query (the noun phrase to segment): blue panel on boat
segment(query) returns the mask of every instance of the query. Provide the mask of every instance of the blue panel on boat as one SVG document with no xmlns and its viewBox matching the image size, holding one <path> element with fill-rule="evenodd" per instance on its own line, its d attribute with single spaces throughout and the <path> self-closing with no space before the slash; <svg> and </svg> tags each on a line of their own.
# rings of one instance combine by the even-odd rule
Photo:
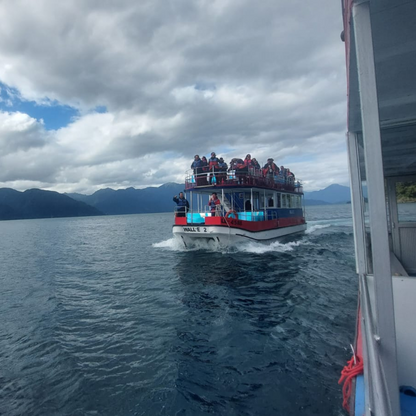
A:
<svg viewBox="0 0 416 416">
<path fill-rule="evenodd" d="M 248 221 L 263 221 L 264 219 L 264 212 L 262 211 L 258 212 L 242 212 L 238 213 L 238 219 Z"/>
<path fill-rule="evenodd" d="M 403 386 L 401 387 L 400 388 L 400 402 L 401 416 L 416 416 L 416 390 L 411 387 Z"/>
<path fill-rule="evenodd" d="M 278 218 L 286 218 L 297 217 L 301 217 L 303 216 L 303 212 L 302 209 L 298 208 L 284 208 L 280 209 L 276 209 L 277 214 Z"/>
<path fill-rule="evenodd" d="M 359 416 L 361 416 L 365 414 L 365 393 L 364 380 L 364 376 L 359 374 L 356 378 L 355 399 L 355 411 L 354 415 Z"/>
<path fill-rule="evenodd" d="M 187 216 L 187 222 L 190 223 L 204 223 L 205 221 L 205 217 L 204 217 L 199 213 L 188 213 Z"/>
</svg>

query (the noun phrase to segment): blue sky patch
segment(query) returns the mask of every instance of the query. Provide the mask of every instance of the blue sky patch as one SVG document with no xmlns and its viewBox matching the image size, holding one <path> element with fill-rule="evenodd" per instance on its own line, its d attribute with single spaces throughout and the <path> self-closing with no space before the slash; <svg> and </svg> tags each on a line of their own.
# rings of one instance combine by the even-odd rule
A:
<svg viewBox="0 0 416 416">
<path fill-rule="evenodd" d="M 45 105 L 40 105 L 33 101 L 22 100 L 19 90 L 11 88 L 0 82 L 0 110 L 7 112 L 19 112 L 27 114 L 31 117 L 38 120 L 43 119 L 45 128 L 47 130 L 56 130 L 66 126 L 72 122 L 73 118 L 79 115 L 79 111 L 71 106 L 61 105 L 56 102 L 52 101 Z M 99 112 L 105 112 L 105 106 L 103 111 Z"/>
</svg>

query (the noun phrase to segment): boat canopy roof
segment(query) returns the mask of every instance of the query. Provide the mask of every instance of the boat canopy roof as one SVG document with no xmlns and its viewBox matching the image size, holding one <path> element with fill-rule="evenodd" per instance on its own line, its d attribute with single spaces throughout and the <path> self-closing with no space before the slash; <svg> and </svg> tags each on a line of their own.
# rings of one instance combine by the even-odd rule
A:
<svg viewBox="0 0 416 416">
<path fill-rule="evenodd" d="M 376 79 L 376 85 L 381 133 L 384 173 L 386 177 L 416 174 L 416 58 L 416 2 L 407 0 L 369 0 Z M 362 131 L 361 109 L 358 76 L 357 59 L 352 15 L 354 3 L 362 3 L 362 0 L 343 0 L 344 24 L 344 38 L 346 43 L 348 90 L 348 130 L 360 135 Z"/>
</svg>

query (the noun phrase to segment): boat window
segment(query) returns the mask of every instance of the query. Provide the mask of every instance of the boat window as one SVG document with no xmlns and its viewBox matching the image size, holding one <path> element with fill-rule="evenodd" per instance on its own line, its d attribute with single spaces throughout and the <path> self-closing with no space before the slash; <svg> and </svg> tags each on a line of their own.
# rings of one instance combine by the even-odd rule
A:
<svg viewBox="0 0 416 416">
<path fill-rule="evenodd" d="M 277 195 L 277 207 L 280 208 L 281 206 L 281 195 L 279 192 Z"/>
<path fill-rule="evenodd" d="M 396 182 L 396 196 L 397 204 L 398 222 L 416 222 L 416 181 L 409 181 L 405 182 Z"/>
</svg>

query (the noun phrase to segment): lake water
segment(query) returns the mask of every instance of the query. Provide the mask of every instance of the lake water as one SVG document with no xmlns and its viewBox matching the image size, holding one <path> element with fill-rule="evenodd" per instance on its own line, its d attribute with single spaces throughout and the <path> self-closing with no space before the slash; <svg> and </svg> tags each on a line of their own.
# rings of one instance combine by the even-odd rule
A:
<svg viewBox="0 0 416 416">
<path fill-rule="evenodd" d="M 15 221 L 0 222 L 0 415 L 341 415 L 341 389 L 337 382 L 342 368 L 351 355 L 349 348 L 354 336 L 357 290 L 350 205 L 307 207 L 308 229 L 306 235 L 267 245 L 250 243 L 228 253 L 205 250 L 186 251 L 171 236 L 172 214 L 159 214 Z"/>
</svg>

